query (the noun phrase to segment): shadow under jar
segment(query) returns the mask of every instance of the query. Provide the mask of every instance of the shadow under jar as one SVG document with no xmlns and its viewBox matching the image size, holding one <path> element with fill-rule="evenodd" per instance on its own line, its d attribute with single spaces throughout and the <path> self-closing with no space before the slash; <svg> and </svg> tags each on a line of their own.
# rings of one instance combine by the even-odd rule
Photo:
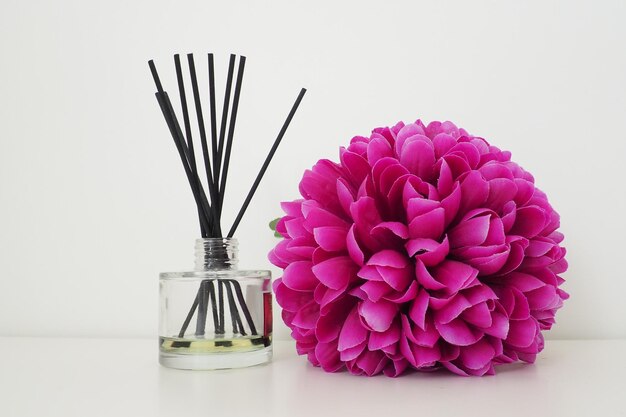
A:
<svg viewBox="0 0 626 417">
<path fill-rule="evenodd" d="M 169 368 L 200 370 L 235 368 L 251 366 L 269 362 L 272 357 L 272 315 L 271 272 L 264 270 L 243 271 L 237 269 L 237 240 L 233 238 L 197 239 L 195 247 L 196 259 L 194 271 L 160 273 L 159 358 L 160 364 Z"/>
</svg>

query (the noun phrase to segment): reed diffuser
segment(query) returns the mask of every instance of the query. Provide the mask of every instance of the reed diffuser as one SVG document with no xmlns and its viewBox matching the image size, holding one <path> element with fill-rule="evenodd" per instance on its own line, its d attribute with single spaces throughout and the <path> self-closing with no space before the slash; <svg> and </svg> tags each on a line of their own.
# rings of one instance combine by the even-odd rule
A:
<svg viewBox="0 0 626 417">
<path fill-rule="evenodd" d="M 192 133 L 192 126 L 180 56 L 175 54 L 174 60 L 184 128 L 183 132 L 168 95 L 164 90 L 153 61 L 148 61 L 157 90 L 155 95 L 177 149 L 196 204 L 201 236 L 195 243 L 195 268 L 190 272 L 160 273 L 159 361 L 164 366 L 182 369 L 218 369 L 250 366 L 270 361 L 272 354 L 272 304 L 270 272 L 265 270 L 242 271 L 237 269 L 237 256 L 238 244 L 234 235 L 306 91 L 301 90 L 228 232 L 223 234 L 221 220 L 238 108 L 246 60 L 244 56 L 239 57 L 234 93 L 232 87 L 237 57 L 231 53 L 230 57 L 219 128 L 217 118 L 214 59 L 213 54 L 208 54 L 208 75 L 210 140 L 207 133 L 193 54 L 187 54 L 187 60 L 202 156 L 203 168 L 197 163 Z M 201 177 L 205 177 L 206 186 Z"/>
</svg>

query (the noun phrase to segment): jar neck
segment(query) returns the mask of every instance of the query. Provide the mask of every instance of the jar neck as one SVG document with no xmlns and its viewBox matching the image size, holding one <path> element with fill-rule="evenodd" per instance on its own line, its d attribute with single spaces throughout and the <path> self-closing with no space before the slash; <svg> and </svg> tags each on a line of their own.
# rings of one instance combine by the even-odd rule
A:
<svg viewBox="0 0 626 417">
<path fill-rule="evenodd" d="M 238 241 L 234 238 L 205 238 L 201 239 L 197 239 L 195 245 L 195 269 L 198 271 L 228 269 L 236 269 L 238 261 Z"/>
</svg>

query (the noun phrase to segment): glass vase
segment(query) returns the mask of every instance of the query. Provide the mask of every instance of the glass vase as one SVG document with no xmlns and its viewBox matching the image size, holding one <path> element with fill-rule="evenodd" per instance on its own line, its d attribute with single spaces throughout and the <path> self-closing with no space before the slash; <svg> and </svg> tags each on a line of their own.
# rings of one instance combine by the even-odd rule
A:
<svg viewBox="0 0 626 417">
<path fill-rule="evenodd" d="M 197 239 L 195 247 L 195 270 L 187 272 L 166 272 L 160 274 L 159 355 L 159 364 L 171 368 L 201 370 L 245 367 L 270 362 L 272 355 L 272 315 L 271 272 L 264 270 L 237 270 L 237 240 L 232 238 Z"/>
</svg>

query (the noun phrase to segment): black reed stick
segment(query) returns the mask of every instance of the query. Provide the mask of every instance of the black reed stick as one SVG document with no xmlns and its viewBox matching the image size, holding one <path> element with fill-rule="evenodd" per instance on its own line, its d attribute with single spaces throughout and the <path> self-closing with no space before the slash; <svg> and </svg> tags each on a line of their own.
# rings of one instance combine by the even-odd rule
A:
<svg viewBox="0 0 626 417">
<path fill-rule="evenodd" d="M 244 298 L 240 284 L 237 280 L 231 280 L 235 288 L 236 294 L 239 301 L 240 306 L 241 306 L 249 326 L 251 330 L 252 335 L 257 335 L 256 327 L 255 326 L 251 315 Z"/>
<path fill-rule="evenodd" d="M 224 318 L 224 303 L 223 284 L 222 280 L 218 280 L 218 293 L 219 301 L 218 305 L 219 313 L 219 331 L 216 331 L 216 334 L 223 334 L 225 333 Z"/>
<path fill-rule="evenodd" d="M 220 178 L 222 167 L 222 158 L 224 149 L 224 142 L 226 134 L 226 130 L 232 85 L 235 60 L 236 56 L 232 53 L 230 56 L 224 100 L 223 105 L 221 122 L 219 134 L 218 155 L 218 174 L 215 180 L 217 185 L 220 183 L 218 179 Z M 221 219 L 221 203 L 219 203 L 217 208 Z M 221 196 L 222 190 L 220 185 L 218 191 Z"/>
<path fill-rule="evenodd" d="M 195 180 L 188 164 L 188 154 L 182 133 L 167 93 L 163 91 L 161 83 L 154 62 L 150 59 L 149 66 L 152 73 L 157 90 L 156 97 L 167 124 L 180 156 L 198 208 L 198 211 L 202 213 L 200 217 L 200 221 L 206 231 L 211 229 L 211 220 L 208 215 L 210 211 L 203 191 L 201 187 L 197 187 L 198 181 Z"/>
<path fill-rule="evenodd" d="M 202 199 L 200 190 L 195 186 L 196 182 L 186 161 L 185 153 L 181 146 L 179 139 L 177 137 L 176 129 L 173 121 L 169 113 L 167 100 L 168 100 L 166 93 L 156 93 L 156 96 L 167 123 L 180 155 L 183 160 L 183 165 L 195 199 L 198 211 L 202 213 L 200 217 L 200 221 L 205 229 L 206 230 L 210 230 L 211 226 L 209 218 L 207 214 L 206 205 Z"/>
<path fill-rule="evenodd" d="M 227 235 L 229 238 L 233 236 L 254 194 L 272 159 L 300 103 L 306 92 L 306 89 L 302 88 L 287 117 L 275 141 L 262 166 L 234 222 L 230 230 Z"/>
<path fill-rule="evenodd" d="M 244 331 L 234 298 L 230 284 L 228 280 L 225 280 L 224 283 L 226 290 L 229 306 L 233 331 L 234 334 L 241 333 L 239 334 L 245 335 L 245 331 Z"/>
<path fill-rule="evenodd" d="M 213 237 L 221 237 L 221 232 L 220 223 L 217 217 L 216 204 L 215 204 L 218 199 L 217 193 L 215 188 L 215 184 L 213 179 L 206 134 L 198 85 L 193 54 L 188 54 L 188 61 L 190 72 L 193 93 L 199 129 L 205 167 L 209 191 L 211 198 L 213 208 L 211 213 L 214 223 Z"/>
<path fill-rule="evenodd" d="M 195 186 L 200 182 L 194 177 L 188 164 L 188 154 L 182 133 L 176 119 L 167 93 L 161 93 L 156 93 L 157 98 L 164 114 L 167 123 L 170 128 L 171 133 L 179 153 L 179 155 L 196 201 L 196 203 L 202 210 L 204 221 L 205 230 L 212 230 L 212 224 L 211 209 L 203 189 Z"/>
<path fill-rule="evenodd" d="M 213 175 L 214 185 L 219 183 L 219 170 L 218 145 L 216 111 L 215 92 L 215 82 L 214 59 L 213 54 L 209 52 L 208 57 L 209 89 L 210 118 L 211 126 L 212 151 Z M 219 194 L 219 189 L 215 191 Z"/>
<path fill-rule="evenodd" d="M 177 79 L 183 117 L 188 150 L 190 167 L 197 183 L 196 187 L 200 188 L 201 184 L 198 175 L 194 149 L 193 144 L 191 126 L 189 116 L 186 96 L 179 54 L 175 54 L 174 56 Z M 202 237 L 208 237 L 209 232 L 205 230 L 201 222 L 200 221 L 201 229 L 201 233 Z"/>
<path fill-rule="evenodd" d="M 220 326 L 220 324 L 218 314 L 216 301 L 215 290 L 213 280 L 209 280 L 208 284 L 209 286 L 209 294 L 212 311 L 213 320 L 214 326 L 213 328 L 215 333 Z"/>
<path fill-rule="evenodd" d="M 201 336 L 205 334 L 206 318 L 208 308 L 207 305 L 209 296 L 206 281 L 202 281 L 200 285 L 199 297 L 198 310 L 198 316 L 197 318 L 195 336 Z"/>
<path fill-rule="evenodd" d="M 192 318 L 197 308 L 199 303 L 199 299 L 201 294 L 202 286 L 201 286 L 197 293 L 193 303 L 185 320 L 182 326 L 178 336 L 179 338 L 183 338 Z"/>
<path fill-rule="evenodd" d="M 228 172 L 233 139 L 236 120 L 243 76 L 245 68 L 246 56 L 240 56 L 237 78 L 233 102 L 232 112 L 230 116 L 230 121 L 223 165 L 223 172 L 221 178 L 219 207 L 223 207 L 223 202 L 224 198 L 226 181 Z"/>
</svg>

